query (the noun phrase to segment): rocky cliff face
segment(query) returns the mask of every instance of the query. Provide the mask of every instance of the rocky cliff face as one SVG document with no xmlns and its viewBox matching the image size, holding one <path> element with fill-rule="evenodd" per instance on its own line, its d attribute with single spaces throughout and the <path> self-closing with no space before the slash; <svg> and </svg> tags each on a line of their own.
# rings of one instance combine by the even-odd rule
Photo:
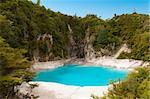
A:
<svg viewBox="0 0 150 99">
<path fill-rule="evenodd" d="M 68 36 L 70 44 L 69 48 L 68 49 L 70 58 L 71 57 L 77 57 L 77 45 L 73 37 L 73 30 L 71 28 L 69 24 L 68 23 L 68 28 L 69 32 Z"/>
<path fill-rule="evenodd" d="M 118 58 L 122 52 L 126 52 L 129 53 L 132 51 L 128 48 L 127 44 L 123 44 L 120 49 L 119 49 L 115 55 L 112 55 L 111 51 L 110 51 L 107 49 L 100 48 L 100 50 L 99 51 L 95 51 L 93 47 L 93 43 L 95 39 L 96 35 L 96 34 L 91 32 L 89 28 L 84 32 L 86 32 L 85 34 L 84 41 L 83 39 L 84 43 L 82 44 L 77 44 L 74 39 L 73 36 L 73 31 L 70 25 L 68 23 L 68 32 L 69 30 L 68 36 L 69 42 L 68 40 L 69 46 L 67 48 L 68 54 L 70 59 L 71 58 L 81 58 L 80 56 L 82 53 L 85 59 L 86 60 L 90 60 L 97 57 L 109 56 L 113 56 L 114 58 Z M 40 61 L 47 61 L 51 60 L 53 53 L 51 51 L 53 43 L 53 39 L 52 35 L 48 34 L 44 34 L 39 36 L 38 35 L 37 42 L 37 46 L 35 51 L 33 51 L 33 53 L 34 57 L 33 57 L 35 62 Z M 43 45 L 44 43 L 47 48 L 47 49 L 46 53 L 42 53 L 38 50 L 40 49 L 44 46 L 40 46 L 41 44 Z"/>
<path fill-rule="evenodd" d="M 0 13 L 1 11 L 0 20 L 0 28 L 2 28 L 0 32 L 0 36 L 5 39 L 7 43 L 9 43 L 10 47 L 28 50 L 26 56 L 31 60 L 40 61 L 44 61 L 55 60 L 74 57 L 80 58 L 84 58 L 89 59 L 94 57 L 111 56 L 120 48 L 122 44 L 127 43 L 132 50 L 132 53 L 123 53 L 120 55 L 122 48 L 115 57 L 123 58 L 140 59 L 149 61 L 149 23 L 150 23 L 149 19 L 149 15 L 133 13 L 134 14 L 128 14 L 116 15 L 110 19 L 104 20 L 99 17 L 95 15 L 90 14 L 82 18 L 77 16 L 71 16 L 65 15 L 59 12 L 55 12 L 45 8 L 33 3 L 26 0 L 10 0 L 2 0 L 7 2 L 2 2 L 2 5 L 0 5 Z M 52 42 L 50 39 L 51 37 L 47 35 L 51 35 L 53 39 Z"/>
<path fill-rule="evenodd" d="M 118 58 L 122 52 L 131 53 L 131 49 L 128 48 L 127 44 L 123 44 L 119 50 L 114 56 L 114 58 Z"/>
<path fill-rule="evenodd" d="M 35 49 L 34 51 L 33 49 L 33 58 L 35 62 L 42 61 L 49 61 L 52 55 L 51 49 L 53 44 L 53 39 L 52 35 L 48 34 L 42 34 L 44 35 L 39 35 L 36 42 L 37 44 L 35 45 L 37 45 Z M 41 51 L 38 51 L 44 47 L 46 47 L 46 51 L 47 49 L 46 53 L 41 53 Z"/>
<path fill-rule="evenodd" d="M 95 50 L 93 48 L 93 42 L 95 38 L 95 35 L 91 34 L 89 28 L 88 28 L 86 32 L 86 34 L 84 42 L 84 55 L 86 60 L 91 60 L 89 59 L 95 58 Z"/>
</svg>

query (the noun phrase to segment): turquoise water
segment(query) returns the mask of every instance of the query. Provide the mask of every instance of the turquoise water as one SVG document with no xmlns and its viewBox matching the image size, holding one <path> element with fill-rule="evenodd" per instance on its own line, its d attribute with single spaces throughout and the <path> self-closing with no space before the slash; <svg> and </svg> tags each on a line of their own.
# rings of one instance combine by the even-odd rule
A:
<svg viewBox="0 0 150 99">
<path fill-rule="evenodd" d="M 68 85 L 83 86 L 104 86 L 108 85 L 111 80 L 116 80 L 120 79 L 121 80 L 125 79 L 128 73 L 128 71 L 123 70 L 119 70 L 111 68 L 91 66 L 83 66 L 77 65 L 70 64 L 51 70 L 46 70 L 38 72 L 36 76 L 33 80 L 34 81 L 40 81 L 51 82 L 55 82 L 64 84 Z"/>
</svg>

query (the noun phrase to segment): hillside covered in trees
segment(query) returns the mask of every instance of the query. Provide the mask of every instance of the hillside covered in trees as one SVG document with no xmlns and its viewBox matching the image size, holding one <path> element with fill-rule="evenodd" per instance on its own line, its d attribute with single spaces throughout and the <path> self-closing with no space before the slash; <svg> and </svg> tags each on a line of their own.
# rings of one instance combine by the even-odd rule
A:
<svg viewBox="0 0 150 99">
<path fill-rule="evenodd" d="M 25 49 L 28 51 L 26 55 L 31 60 L 35 59 L 39 61 L 58 60 L 56 59 L 75 57 L 80 58 L 84 58 L 88 52 L 85 52 L 89 50 L 85 48 L 88 48 L 87 44 L 91 44 L 93 48 L 96 57 L 107 56 L 113 56 L 119 49 L 123 44 L 127 44 L 130 49 L 131 49 L 131 53 L 122 53 L 118 58 L 128 58 L 137 59 L 148 60 L 148 42 L 149 34 L 148 36 L 149 26 L 149 16 L 147 15 L 134 13 L 130 14 L 117 15 L 115 14 L 113 18 L 105 20 L 101 19 L 95 15 L 88 15 L 82 19 L 81 17 L 64 15 L 59 12 L 54 12 L 49 9 L 47 9 L 43 6 L 39 6 L 39 4 L 34 4 L 30 1 L 24 0 L 2 0 L 0 6 L 0 29 L 1 27 L 0 36 L 6 40 L 6 41 L 11 47 L 16 48 L 20 48 Z"/>
</svg>

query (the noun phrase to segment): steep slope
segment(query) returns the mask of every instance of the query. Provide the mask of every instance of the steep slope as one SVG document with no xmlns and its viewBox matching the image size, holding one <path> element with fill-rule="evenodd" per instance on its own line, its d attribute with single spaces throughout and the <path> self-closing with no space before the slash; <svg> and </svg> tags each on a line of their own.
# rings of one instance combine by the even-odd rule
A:
<svg viewBox="0 0 150 99">
<path fill-rule="evenodd" d="M 75 16 L 69 16 L 62 14 L 59 12 L 54 12 L 44 7 L 27 0 L 3 0 L 0 4 L 0 29 L 1 27 L 0 35 L 9 43 L 11 47 L 16 48 L 22 48 L 28 50 L 26 56 L 30 58 L 30 60 L 37 59 L 40 61 L 58 60 L 57 59 L 76 57 L 77 58 L 88 58 L 90 59 L 95 57 L 110 56 L 114 56 L 123 44 L 128 44 L 126 45 L 131 49 L 131 53 L 124 52 L 120 54 L 119 58 L 129 58 L 136 59 L 149 60 L 149 40 L 148 42 L 149 36 L 148 34 L 149 30 L 149 16 L 147 15 L 139 14 L 135 13 L 131 14 L 115 15 L 112 19 L 106 20 L 101 19 L 95 15 L 87 15 L 86 17 L 82 18 Z M 42 39 L 36 40 L 41 36 L 45 34 L 51 35 L 53 40 L 53 44 L 51 47 L 50 43 L 51 43 L 50 39 L 46 39 L 42 40 Z"/>
<path fill-rule="evenodd" d="M 39 61 L 53 60 L 56 59 L 71 57 L 70 51 L 71 52 L 73 51 L 69 50 L 67 50 L 71 47 L 71 43 L 68 36 L 70 32 L 68 28 L 68 24 L 70 24 L 71 30 L 72 28 L 74 34 L 73 35 L 73 40 L 74 38 L 76 43 L 80 43 L 81 42 L 83 33 L 79 22 L 80 18 L 79 18 L 75 16 L 74 17 L 61 14 L 60 12 L 56 13 L 42 6 L 42 7 L 38 5 L 34 4 L 30 1 L 24 0 L 12 0 L 10 1 L 4 2 L 0 4 L 0 10 L 1 14 L 0 18 L 1 22 L 0 27 L 4 30 L 0 31 L 0 35 L 7 40 L 7 41 L 10 45 L 11 46 L 15 48 L 23 48 L 28 50 L 28 52 L 27 56 L 31 59 L 33 59 L 33 53 L 37 53 L 36 52 L 38 46 L 39 51 L 39 55 L 36 57 L 39 57 Z M 49 34 L 52 35 L 53 39 L 53 46 L 49 52 L 49 50 L 45 40 L 41 40 L 40 42 L 37 42 L 38 37 L 45 34 Z M 48 54 L 52 54 L 48 57 L 48 60 L 47 57 Z M 81 51 L 76 50 L 79 52 Z"/>
<path fill-rule="evenodd" d="M 100 31 L 96 39 L 95 40 L 94 45 L 95 50 L 101 50 L 102 48 L 106 50 L 111 51 L 111 55 L 113 55 L 119 50 L 122 45 L 126 43 L 129 48 L 130 50 L 131 48 L 131 53 L 122 52 L 119 58 L 125 58 L 140 59 L 149 61 L 150 58 L 149 53 L 149 31 L 150 25 L 149 27 L 150 21 L 149 22 L 150 18 L 148 15 L 139 14 L 135 13 L 132 14 L 125 14 L 116 16 L 111 19 L 106 21 L 107 25 L 107 27 L 102 31 Z M 103 55 L 102 51 L 101 52 Z M 108 54 L 103 54 L 106 55 Z"/>
<path fill-rule="evenodd" d="M 131 53 L 125 53 L 125 52 L 120 55 L 120 58 L 129 58 L 138 59 L 147 60 L 147 62 L 150 58 L 149 53 L 149 34 L 150 24 L 149 26 L 150 22 L 150 17 L 147 15 L 145 15 L 133 13 L 134 14 L 127 14 L 119 16 L 116 17 L 111 20 L 115 19 L 114 20 L 116 21 L 117 25 L 115 29 L 120 29 L 117 31 L 119 31 L 117 35 L 121 38 L 123 43 L 127 43 L 128 47 L 131 49 Z"/>
</svg>

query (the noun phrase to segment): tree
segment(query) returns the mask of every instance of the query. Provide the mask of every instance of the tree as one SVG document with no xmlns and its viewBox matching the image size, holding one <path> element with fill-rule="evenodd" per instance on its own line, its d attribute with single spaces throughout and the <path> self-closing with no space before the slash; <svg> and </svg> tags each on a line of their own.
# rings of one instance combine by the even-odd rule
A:
<svg viewBox="0 0 150 99">
<path fill-rule="evenodd" d="M 40 1 L 42 0 L 37 0 L 37 4 L 40 5 Z"/>
<path fill-rule="evenodd" d="M 6 43 L 4 39 L 0 37 L 0 91 L 1 89 L 0 94 L 0 96 L 4 99 L 9 99 L 15 96 L 16 91 L 15 90 L 15 86 L 19 85 L 23 82 L 28 81 L 30 81 L 34 75 L 34 73 L 29 71 L 30 65 L 31 67 L 31 62 L 26 59 L 28 58 L 24 58 L 23 55 L 24 53 L 25 55 L 26 51 L 21 49 L 15 49 L 10 47 L 9 44 Z"/>
<path fill-rule="evenodd" d="M 142 35 L 149 32 L 149 16 L 144 14 L 126 14 L 114 16 L 112 19 L 106 20 L 101 19 L 95 15 L 87 15 L 86 17 L 82 18 L 75 16 L 71 16 L 65 15 L 61 13 L 56 13 L 48 9 L 43 6 L 38 5 L 40 2 L 40 0 L 37 0 L 37 5 L 28 0 L 2 0 L 5 2 L 0 3 L 0 28 L 2 28 L 0 32 L 0 36 L 2 36 L 8 42 L 11 47 L 16 48 L 22 48 L 27 50 L 27 55 L 33 61 L 34 57 L 33 53 L 36 52 L 37 44 L 37 40 L 38 36 L 46 33 L 53 36 L 53 46 L 51 49 L 51 55 L 48 60 L 53 60 L 57 59 L 71 57 L 70 53 L 78 53 L 77 56 L 79 58 L 84 58 L 84 45 L 86 44 L 85 37 L 89 35 L 91 37 L 90 42 L 93 47 L 94 51 L 99 52 L 99 51 L 104 52 L 109 52 L 99 56 L 108 55 L 113 55 L 120 47 L 124 42 L 128 45 L 131 50 L 130 54 L 125 53 L 118 58 L 125 58 L 140 59 L 146 61 L 149 59 L 148 52 L 149 54 L 148 47 L 148 36 L 143 38 Z M 38 56 L 40 61 L 45 61 L 46 57 L 43 53 L 47 54 L 47 49 L 46 44 L 41 42 L 39 51 L 40 55 Z M 73 46 L 77 48 L 76 52 L 69 50 L 72 46 L 69 40 L 69 31 L 67 25 L 69 24 L 73 32 L 72 35 L 74 41 L 77 44 Z M 138 38 L 141 36 L 144 42 L 137 43 L 140 39 Z M 104 49 L 106 51 L 100 51 Z M 142 44 L 142 48 L 140 47 Z"/>
<path fill-rule="evenodd" d="M 107 98 L 114 99 L 148 99 L 150 96 L 149 92 L 150 93 L 149 87 L 150 89 L 150 80 L 149 80 L 150 78 L 149 73 L 150 71 L 148 67 L 143 67 L 145 68 L 137 68 L 135 71 L 128 75 L 127 79 L 117 84 L 113 84 L 113 88 L 109 89 L 108 94 L 104 97 L 107 99 Z"/>
<path fill-rule="evenodd" d="M 104 97 L 100 97 L 92 95 L 90 96 L 94 99 L 149 99 L 150 95 L 150 89 L 149 91 L 150 85 L 150 74 L 149 76 L 150 69 L 148 65 L 147 67 L 137 68 L 136 67 L 135 71 L 131 72 L 125 80 L 120 82 L 120 80 L 118 83 L 114 82 L 110 83 L 112 84 L 112 87 L 108 89 L 108 93 L 107 94 L 106 93 Z"/>
</svg>

